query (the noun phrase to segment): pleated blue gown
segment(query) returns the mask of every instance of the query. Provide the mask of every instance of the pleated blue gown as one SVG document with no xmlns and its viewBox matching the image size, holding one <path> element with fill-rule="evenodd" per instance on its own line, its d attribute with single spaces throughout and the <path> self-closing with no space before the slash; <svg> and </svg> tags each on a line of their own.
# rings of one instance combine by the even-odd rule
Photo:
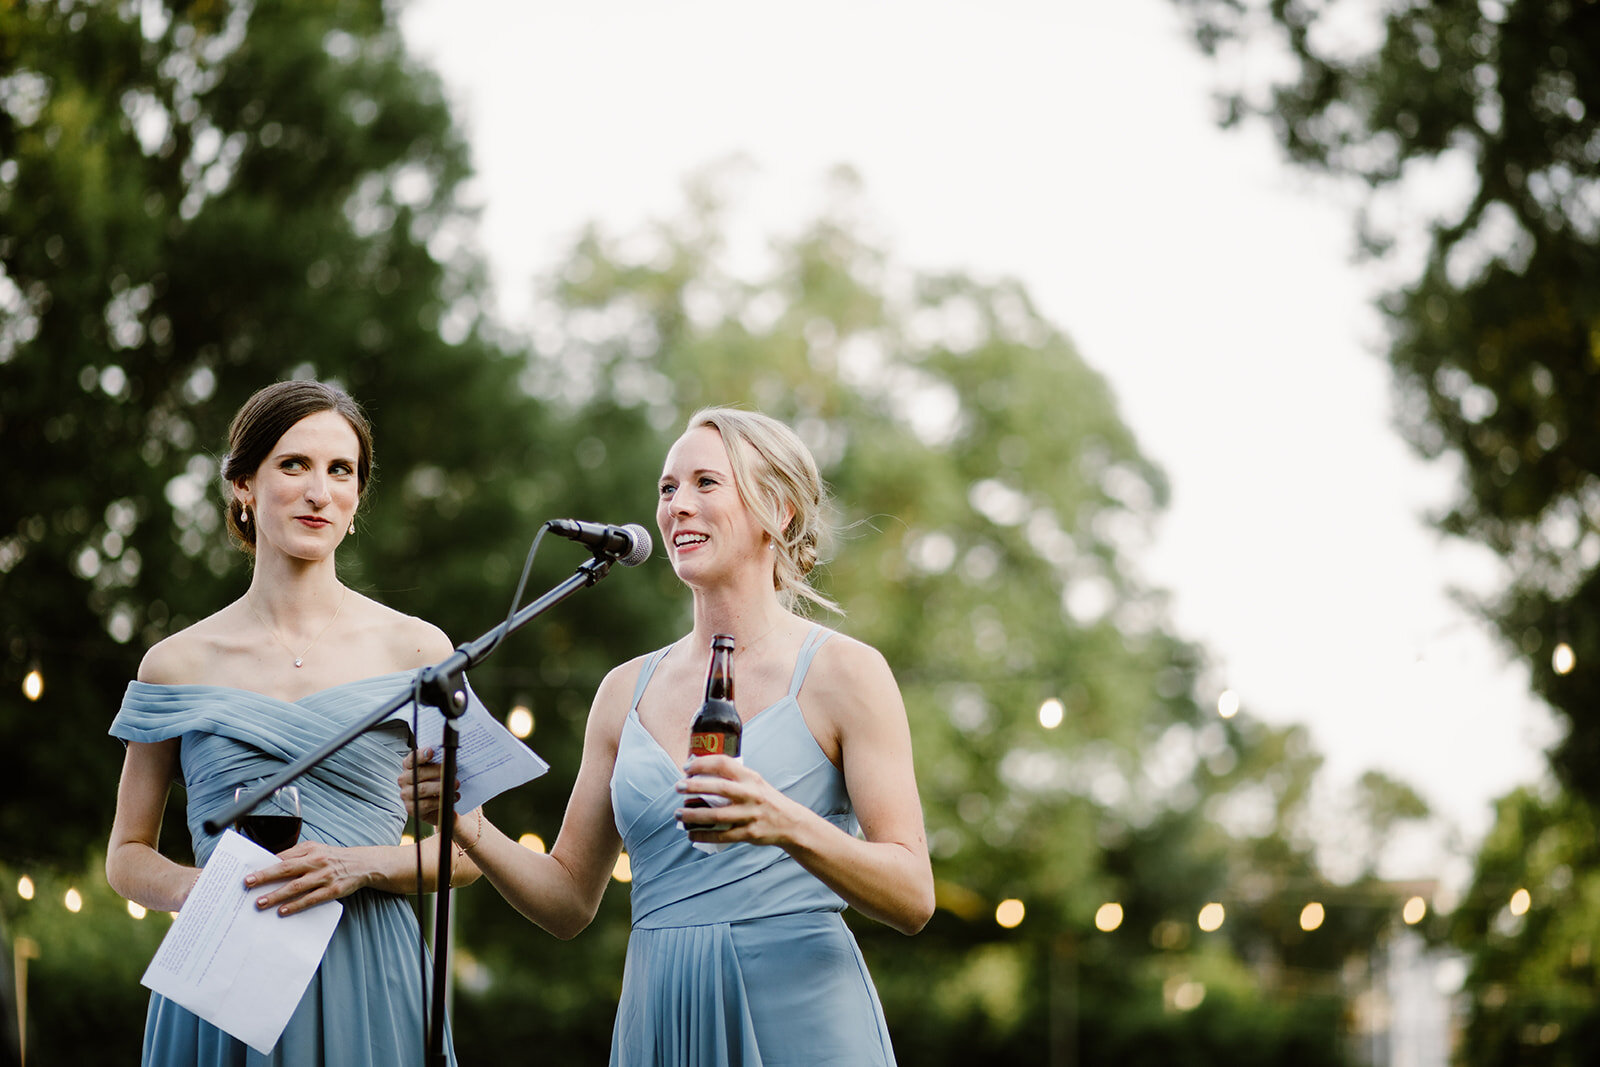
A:
<svg viewBox="0 0 1600 1067">
<path fill-rule="evenodd" d="M 151 994 L 141 1062 L 148 1067 L 390 1067 L 425 1061 L 423 970 L 416 919 L 405 897 L 363 888 L 341 900 L 344 910 L 322 961 L 277 1045 L 264 1056 L 162 996 Z M 334 737 L 409 687 L 413 673 L 397 672 L 332 687 L 292 703 L 248 691 L 216 686 L 131 683 L 109 733 L 126 741 L 152 742 L 181 737 L 181 766 L 187 794 L 187 819 L 197 863 L 205 864 L 219 837 L 205 833 L 203 821 L 232 802 L 235 787 L 265 778 Z M 392 720 L 366 732 L 299 779 L 303 822 L 301 839 L 339 846 L 396 845 L 407 820 L 396 782 L 410 744 L 407 726 Z"/>
<path fill-rule="evenodd" d="M 737 844 L 712 855 L 694 849 L 673 815 L 683 800 L 674 788 L 683 771 L 639 721 L 637 705 L 666 649 L 646 660 L 622 734 L 611 784 L 614 815 L 632 867 L 632 924 L 610 1062 L 615 1067 L 789 1067 L 832 1065 L 886 1067 L 896 1062 L 878 997 L 857 944 L 841 917 L 845 902 L 778 847 Z M 853 835 L 858 829 L 841 772 L 829 761 L 808 729 L 796 699 L 813 657 L 832 632 L 817 626 L 802 647 L 787 695 L 746 722 L 742 742 L 743 760 L 779 789 Z"/>
</svg>

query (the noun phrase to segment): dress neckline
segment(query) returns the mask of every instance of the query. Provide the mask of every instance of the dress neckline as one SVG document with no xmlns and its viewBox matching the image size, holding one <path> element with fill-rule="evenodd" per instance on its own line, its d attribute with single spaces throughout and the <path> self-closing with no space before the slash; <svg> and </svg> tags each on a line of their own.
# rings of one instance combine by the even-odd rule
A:
<svg viewBox="0 0 1600 1067">
<path fill-rule="evenodd" d="M 747 730 L 756 724 L 772 717 L 778 709 L 787 702 L 794 705 L 799 712 L 798 694 L 817 648 L 826 638 L 822 634 L 832 635 L 820 624 L 814 622 L 802 644 L 794 666 L 788 691 L 744 720 L 743 728 Z M 644 723 L 638 711 L 638 706 L 657 668 L 673 646 L 668 645 L 651 654 L 641 669 L 641 676 L 636 685 L 626 718 L 634 723 L 651 742 L 655 750 L 670 764 L 677 767 L 670 752 L 662 742 Z M 806 723 L 806 732 L 821 753 L 821 746 Z"/>
<path fill-rule="evenodd" d="M 180 691 L 185 690 L 207 690 L 241 694 L 275 703 L 293 706 L 302 704 L 317 697 L 347 688 L 416 675 L 416 670 L 399 670 L 340 682 L 311 692 L 293 700 L 247 688 L 209 683 L 151 683 L 135 679 L 129 684 L 152 690 Z"/>
<path fill-rule="evenodd" d="M 653 747 L 663 759 L 681 771 L 681 767 L 674 761 L 671 754 L 657 737 L 643 722 L 635 702 L 629 709 L 627 717 L 650 741 Z M 798 701 L 793 694 L 786 693 L 776 701 L 766 706 L 744 721 L 743 729 L 747 731 L 760 720 L 764 721 L 771 718 L 777 709 L 786 703 L 793 703 L 798 709 Z M 810 732 L 808 726 L 807 730 L 808 736 Z"/>
</svg>

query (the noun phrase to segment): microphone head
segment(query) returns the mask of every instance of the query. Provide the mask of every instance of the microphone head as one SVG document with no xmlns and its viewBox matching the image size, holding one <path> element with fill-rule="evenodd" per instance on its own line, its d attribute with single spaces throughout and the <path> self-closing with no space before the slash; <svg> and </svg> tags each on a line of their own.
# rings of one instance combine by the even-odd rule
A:
<svg viewBox="0 0 1600 1067">
<path fill-rule="evenodd" d="M 624 566 L 631 567 L 639 565 L 649 558 L 653 549 L 653 542 L 647 530 L 639 524 L 628 524 L 621 529 L 631 537 L 632 547 L 624 554 L 618 557 L 617 562 Z"/>
</svg>

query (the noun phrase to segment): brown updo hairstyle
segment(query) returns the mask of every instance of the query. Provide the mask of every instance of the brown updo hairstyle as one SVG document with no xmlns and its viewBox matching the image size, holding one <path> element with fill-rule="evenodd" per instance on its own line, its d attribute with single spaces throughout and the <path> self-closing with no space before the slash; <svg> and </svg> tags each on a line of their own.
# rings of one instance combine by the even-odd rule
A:
<svg viewBox="0 0 1600 1067">
<path fill-rule="evenodd" d="M 827 522 L 828 495 L 811 451 L 789 426 L 761 413 L 725 407 L 702 408 L 688 420 L 687 431 L 707 426 L 716 430 L 724 442 L 738 495 L 775 546 L 774 586 L 786 608 L 797 611 L 809 602 L 843 615 L 838 604 L 812 587 L 808 579 L 831 532 Z M 785 526 L 785 511 L 792 515 Z"/>
<path fill-rule="evenodd" d="M 230 535 L 244 551 L 253 555 L 256 541 L 254 517 L 245 520 L 242 507 L 232 489 L 236 484 L 254 475 L 285 433 L 301 419 L 325 411 L 336 411 L 346 419 L 358 439 L 357 475 L 359 495 L 364 492 L 375 465 L 371 425 L 360 405 L 339 387 L 312 380 L 292 380 L 265 386 L 250 397 L 234 416 L 229 428 L 228 449 L 220 469 L 226 496 L 226 524 Z"/>
</svg>

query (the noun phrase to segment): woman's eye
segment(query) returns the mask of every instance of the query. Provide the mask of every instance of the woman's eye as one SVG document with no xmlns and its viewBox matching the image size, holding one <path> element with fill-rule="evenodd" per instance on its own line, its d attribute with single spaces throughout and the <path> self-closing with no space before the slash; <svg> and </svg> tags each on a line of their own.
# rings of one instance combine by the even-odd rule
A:
<svg viewBox="0 0 1600 1067">
<path fill-rule="evenodd" d="M 675 487 L 669 484 L 663 483 L 658 487 L 659 495 L 663 497 L 670 496 Z"/>
</svg>

